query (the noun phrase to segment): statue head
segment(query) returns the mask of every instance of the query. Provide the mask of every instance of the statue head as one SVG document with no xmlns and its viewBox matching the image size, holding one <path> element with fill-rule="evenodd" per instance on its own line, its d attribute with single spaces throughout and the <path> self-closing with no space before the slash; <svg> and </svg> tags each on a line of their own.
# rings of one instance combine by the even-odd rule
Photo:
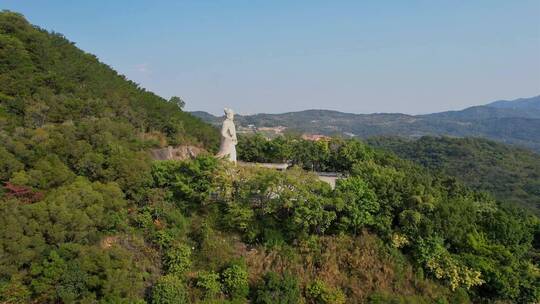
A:
<svg viewBox="0 0 540 304">
<path fill-rule="evenodd" d="M 234 117 L 234 113 L 232 109 L 226 108 L 225 107 L 224 112 L 227 118 L 228 119 L 232 120 Z"/>
</svg>

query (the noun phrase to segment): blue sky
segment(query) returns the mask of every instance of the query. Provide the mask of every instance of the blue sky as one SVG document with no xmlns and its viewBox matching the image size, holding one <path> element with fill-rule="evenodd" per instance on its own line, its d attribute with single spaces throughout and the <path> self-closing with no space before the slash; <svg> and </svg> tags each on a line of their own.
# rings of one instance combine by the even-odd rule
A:
<svg viewBox="0 0 540 304">
<path fill-rule="evenodd" d="M 317 108 L 331 109 L 355 113 L 396 112 L 415 114 L 458 109 L 495 100 L 534 96 L 540 94 L 540 1 L 329 1 L 233 1 L 96 1 L 53 1 L 0 0 L 0 8 L 13 10 L 24 14 L 33 24 L 62 33 L 84 50 L 97 55 L 101 60 L 144 87 L 166 98 L 172 95 L 180 96 L 186 101 L 188 110 L 203 110 L 218 114 L 225 105 L 241 113 L 278 112 Z"/>
</svg>

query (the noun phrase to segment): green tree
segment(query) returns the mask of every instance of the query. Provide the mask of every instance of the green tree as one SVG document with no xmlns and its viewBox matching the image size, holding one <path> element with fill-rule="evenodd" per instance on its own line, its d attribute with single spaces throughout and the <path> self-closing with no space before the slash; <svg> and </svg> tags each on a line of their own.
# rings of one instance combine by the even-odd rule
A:
<svg viewBox="0 0 540 304">
<path fill-rule="evenodd" d="M 177 105 L 179 109 L 183 109 L 185 105 L 185 103 L 183 99 L 177 96 L 172 96 L 169 100 L 170 103 Z"/>
<path fill-rule="evenodd" d="M 374 226 L 376 222 L 377 214 L 379 211 L 379 204 L 377 201 L 375 193 L 371 190 L 363 179 L 355 176 L 343 179 L 337 181 L 335 191 L 337 199 L 336 206 L 339 222 L 338 230 L 349 231 L 355 234 L 363 227 L 368 226 Z"/>
<path fill-rule="evenodd" d="M 270 162 L 270 157 L 266 153 L 267 140 L 260 134 L 256 134 L 251 136 L 239 136 L 238 138 L 237 151 L 239 159 L 249 162 Z"/>
<path fill-rule="evenodd" d="M 206 156 L 201 156 L 192 161 L 187 161 L 183 162 L 175 161 L 166 161 L 154 162 L 152 170 L 152 174 L 154 181 L 154 185 L 158 187 L 168 187 L 179 201 L 191 204 L 194 208 L 193 204 L 202 204 L 207 200 L 214 188 L 214 181 L 216 178 L 216 171 L 218 167 L 218 163 L 215 158 Z"/>
<path fill-rule="evenodd" d="M 0 300 L 6 303 L 21 304 L 29 302 L 31 297 L 31 292 L 27 286 L 22 282 L 22 275 L 16 275 L 11 277 L 11 279 L 7 282 L 4 281 L 0 283 Z"/>
<path fill-rule="evenodd" d="M 16 172 L 24 169 L 24 164 L 19 161 L 8 151 L 4 147 L 0 147 L 0 181 L 5 181 L 9 179 L 12 175 L 12 174 Z"/>
</svg>

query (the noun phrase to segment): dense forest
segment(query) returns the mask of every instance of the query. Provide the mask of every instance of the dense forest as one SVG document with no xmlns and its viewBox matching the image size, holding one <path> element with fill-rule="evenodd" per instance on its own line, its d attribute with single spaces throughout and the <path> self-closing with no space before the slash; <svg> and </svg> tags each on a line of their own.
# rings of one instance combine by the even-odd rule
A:
<svg viewBox="0 0 540 304">
<path fill-rule="evenodd" d="M 540 215 L 540 154 L 524 149 L 502 144 L 485 139 L 473 138 L 423 137 L 417 140 L 410 140 L 394 137 L 375 137 L 368 140 L 370 145 L 392 151 L 402 158 L 411 160 L 429 169 L 434 173 L 441 173 L 455 177 L 472 188 L 488 191 L 501 201 L 526 207 Z"/>
<path fill-rule="evenodd" d="M 260 137 L 242 137 L 238 145 L 239 157 L 247 161 L 290 161 L 295 167 L 282 173 L 264 168 L 235 166 L 206 154 L 187 161 L 153 161 L 148 157 L 147 148 L 184 143 L 200 145 L 211 151 L 217 145 L 217 130 L 182 111 L 177 102 L 167 101 L 138 87 L 58 34 L 50 33 L 29 24 L 20 14 L 0 12 L 0 183 L 0 303 L 11 303 L 373 303 L 532 303 L 540 301 L 539 257 L 540 223 L 537 217 L 517 208 L 497 202 L 489 193 L 473 191 L 456 179 L 442 174 L 432 175 L 427 169 L 356 140 L 305 141 L 294 137 L 280 137 L 270 141 Z M 340 171 L 348 175 L 332 189 L 308 170 Z"/>
<path fill-rule="evenodd" d="M 429 201 L 431 211 L 425 213 L 426 209 L 415 210 L 418 222 L 422 216 L 425 221 L 443 221 L 442 227 L 428 228 L 429 233 L 439 236 L 444 235 L 456 237 L 463 226 L 471 225 L 471 231 L 479 232 L 486 215 L 473 210 L 477 208 L 496 208 L 513 218 L 517 213 L 523 222 L 526 217 L 536 222 L 537 218 L 524 211 L 513 207 L 515 201 L 520 200 L 509 192 L 497 196 L 499 203 L 486 192 L 471 192 L 456 178 L 440 172 L 421 168 L 398 158 L 393 154 L 376 150 L 358 141 L 337 138 L 327 141 L 310 141 L 288 136 L 268 140 L 259 135 L 241 137 L 239 143 L 239 157 L 244 160 L 258 162 L 288 162 L 306 170 L 348 172 L 351 177 L 338 182 L 337 190 L 341 183 L 352 179 L 363 172 L 362 178 L 380 200 L 394 190 L 405 196 L 405 206 L 394 209 L 390 206 L 401 199 L 392 198 L 380 201 L 380 205 L 393 210 L 384 212 L 392 218 L 385 221 L 391 225 L 383 230 L 396 232 L 394 225 L 408 216 L 412 216 L 407 209 L 413 204 L 422 205 Z M 443 242 L 445 248 L 459 248 L 455 254 L 469 246 L 474 246 L 471 239 L 463 243 L 451 245 Z M 521 177 L 527 182 L 533 182 L 539 180 L 533 176 L 539 172 L 533 169 L 522 174 L 533 174 Z M 500 149 L 504 146 L 486 140 L 468 139 L 470 143 L 494 145 Z M 436 189 L 454 198 L 442 199 L 433 194 L 427 194 Z M 531 169 L 532 165 L 518 155 L 514 156 L 521 161 L 521 165 Z M 522 150 L 518 151 L 525 155 L 535 160 L 536 154 Z M 537 255 L 537 249 L 533 249 L 526 255 L 535 260 Z M 416 232 L 408 236 L 408 239 L 424 238 Z M 468 203 L 464 203 L 470 196 L 474 197 L 471 201 L 472 205 L 465 207 Z M 447 209 L 444 214 L 437 214 L 437 208 Z M 375 222 L 379 224 L 384 223 L 384 219 L 378 217 Z M 481 185 L 471 184 L 476 189 L 486 189 Z M 461 150 L 456 147 L 453 152 L 462 156 Z M 467 140 L 454 139 L 458 145 Z M 424 141 L 438 141 L 433 138 L 425 138 Z M 448 234 L 441 232 L 447 229 L 453 230 Z M 515 175 L 506 173 L 505 177 L 516 177 Z M 501 170 L 510 166 L 501 164 Z M 538 232 L 534 229 L 530 231 L 536 236 Z M 385 239 L 379 230 L 376 234 Z M 396 181 L 394 174 L 402 177 Z M 486 249 L 485 253 L 492 252 L 493 249 Z M 504 197 L 513 197 L 508 202 Z M 472 213 L 476 219 L 468 218 Z M 489 181 L 483 181 L 484 185 L 488 185 Z M 431 206 L 435 200 L 439 203 Z M 514 165 L 514 170 L 521 170 Z M 482 175 L 475 176 L 481 180 Z M 431 151 L 428 146 L 425 151 Z M 467 235 L 463 240 L 473 235 Z M 396 147 L 400 147 L 396 140 Z M 474 205 L 474 209 L 467 209 Z M 416 254 L 412 254 L 413 261 Z M 463 193 L 456 197 L 457 193 Z M 473 255 L 480 253 L 476 251 Z"/>
<path fill-rule="evenodd" d="M 188 141 L 195 143 L 203 143 L 209 146 L 215 145 L 218 139 L 216 131 L 190 114 L 178 110 L 178 103 L 169 102 L 140 87 L 98 60 L 95 56 L 81 51 L 59 33 L 49 33 L 30 24 L 21 16 L 12 12 L 2 12 L 0 23 L 0 100 L 2 104 L 0 111 L 0 125 L 3 130 L 12 130 L 19 127 L 42 129 L 53 124 L 57 125 L 74 123 L 77 128 L 79 122 L 96 125 L 109 123 L 123 125 L 123 129 L 132 128 L 134 134 L 160 142 L 165 140 L 172 144 Z M 158 132 L 166 136 L 164 139 L 157 137 Z"/>
</svg>

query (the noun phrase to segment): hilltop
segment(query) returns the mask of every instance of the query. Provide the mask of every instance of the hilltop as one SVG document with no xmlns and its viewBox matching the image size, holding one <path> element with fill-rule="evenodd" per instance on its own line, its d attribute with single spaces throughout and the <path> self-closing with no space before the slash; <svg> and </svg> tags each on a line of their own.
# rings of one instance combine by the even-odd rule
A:
<svg viewBox="0 0 540 304">
<path fill-rule="evenodd" d="M 501 100 L 493 102 L 487 105 L 487 106 L 495 108 L 506 109 L 533 110 L 540 111 L 540 96 L 529 98 L 522 98 L 514 100 Z"/>
<path fill-rule="evenodd" d="M 540 96 L 509 101 L 498 101 L 482 106 L 471 107 L 460 111 L 452 111 L 422 115 L 411 115 L 395 113 L 356 114 L 325 110 L 310 110 L 277 114 L 237 115 L 237 121 L 242 126 L 269 127 L 284 126 L 291 130 L 306 133 L 330 135 L 355 136 L 361 138 L 366 138 L 374 136 L 399 136 L 409 138 L 416 138 L 426 136 L 482 137 L 501 142 L 529 148 L 540 152 Z M 220 123 L 220 118 L 207 113 L 193 112 L 193 114 L 210 123 L 215 124 Z"/>
</svg>

